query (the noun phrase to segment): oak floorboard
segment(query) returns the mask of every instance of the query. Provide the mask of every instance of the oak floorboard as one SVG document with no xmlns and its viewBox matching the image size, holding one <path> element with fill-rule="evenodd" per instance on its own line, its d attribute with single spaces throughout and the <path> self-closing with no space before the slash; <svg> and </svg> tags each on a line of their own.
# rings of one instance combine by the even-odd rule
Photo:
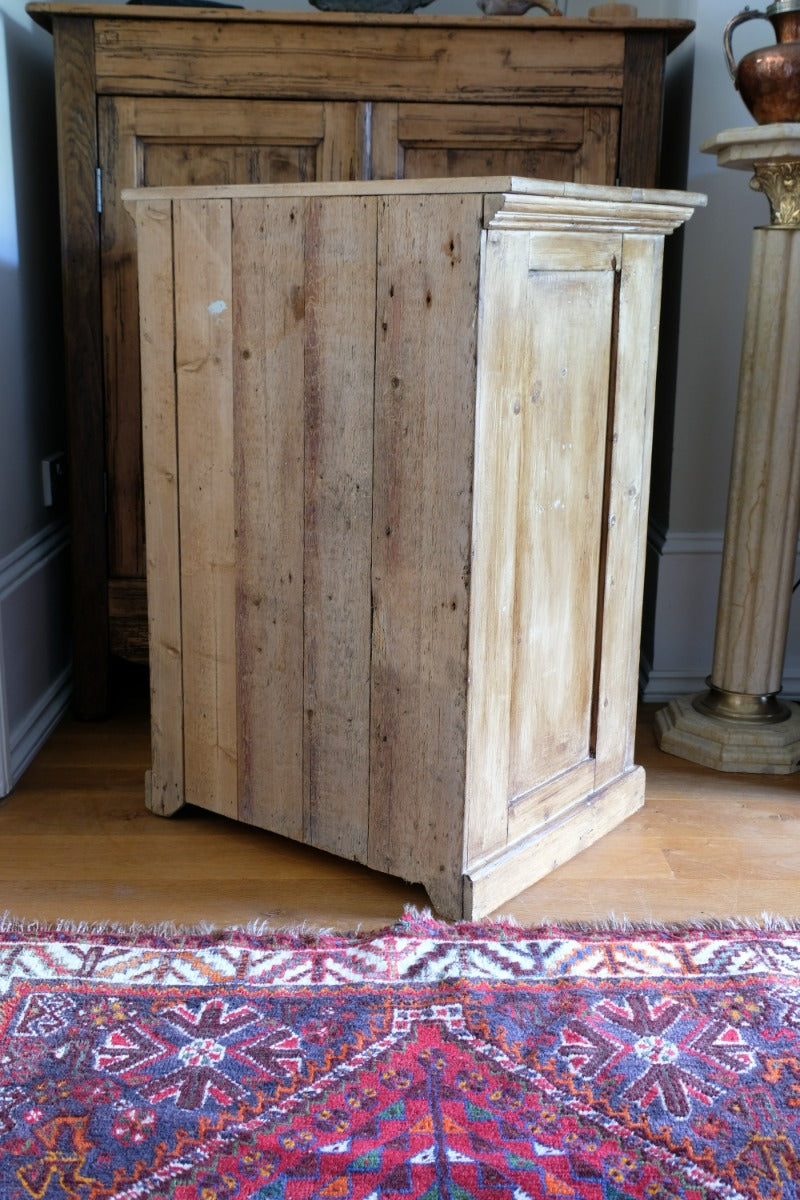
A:
<svg viewBox="0 0 800 1200">
<path fill-rule="evenodd" d="M 69 716 L 61 723 L 10 795 L 0 802 L 0 910 L 22 920 L 227 926 L 261 922 L 277 927 L 376 928 L 397 921 L 407 904 L 421 909 L 429 905 L 424 889 L 189 805 L 170 819 L 150 814 L 144 806 L 144 773 L 150 762 L 147 681 L 133 669 L 123 675 L 113 716 L 101 723 L 82 723 Z M 647 771 L 646 806 L 606 837 L 499 909 L 526 926 L 548 921 L 601 923 L 611 918 L 664 923 L 724 919 L 761 920 L 767 915 L 800 920 L 800 776 L 752 776 L 717 773 L 662 753 L 655 744 L 652 727 L 655 706 L 640 707 L 636 759 Z"/>
</svg>

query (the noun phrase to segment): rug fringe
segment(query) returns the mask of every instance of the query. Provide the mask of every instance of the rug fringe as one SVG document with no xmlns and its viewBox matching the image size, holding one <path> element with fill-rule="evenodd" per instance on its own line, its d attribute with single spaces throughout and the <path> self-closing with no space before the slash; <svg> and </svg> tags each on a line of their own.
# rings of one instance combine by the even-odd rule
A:
<svg viewBox="0 0 800 1200">
<path fill-rule="evenodd" d="M 789 917 L 764 911 L 759 917 L 735 917 L 731 918 L 699 917 L 686 921 L 669 922 L 632 918 L 612 912 L 594 921 L 545 918 L 531 927 L 524 925 L 511 915 L 496 914 L 476 922 L 443 922 L 433 916 L 430 909 L 418 910 L 409 907 L 405 910 L 403 923 L 428 923 L 433 926 L 465 931 L 485 928 L 493 931 L 504 927 L 515 933 L 545 933 L 556 936 L 559 932 L 587 934 L 626 933 L 662 933 L 666 935 L 719 932 L 735 932 L 739 930 L 775 932 L 800 932 L 800 917 Z"/>
<path fill-rule="evenodd" d="M 39 938 L 51 935 L 58 937 L 109 936 L 126 940 L 155 939 L 188 943 L 195 939 L 217 940 L 222 943 L 239 938 L 250 938 L 281 943 L 289 941 L 313 945 L 343 939 L 370 940 L 407 935 L 418 936 L 425 932 L 465 936 L 485 931 L 495 936 L 504 932 L 514 940 L 524 937 L 554 937 L 564 934 L 596 935 L 654 933 L 678 937 L 709 933 L 762 932 L 769 933 L 800 933 L 800 919 L 764 912 L 759 918 L 747 917 L 725 918 L 705 917 L 679 922 L 636 920 L 613 913 L 596 921 L 577 921 L 549 918 L 533 925 L 524 925 L 512 915 L 497 914 L 477 921 L 447 921 L 435 916 L 430 908 L 418 909 L 408 905 L 399 919 L 392 924 L 366 929 L 361 925 L 352 928 L 316 927 L 307 922 L 283 924 L 266 916 L 243 924 L 220 927 L 209 922 L 183 925 L 174 922 L 144 923 L 99 922 L 59 920 L 54 923 L 18 917 L 6 911 L 0 918 L 0 934 L 27 935 Z"/>
</svg>

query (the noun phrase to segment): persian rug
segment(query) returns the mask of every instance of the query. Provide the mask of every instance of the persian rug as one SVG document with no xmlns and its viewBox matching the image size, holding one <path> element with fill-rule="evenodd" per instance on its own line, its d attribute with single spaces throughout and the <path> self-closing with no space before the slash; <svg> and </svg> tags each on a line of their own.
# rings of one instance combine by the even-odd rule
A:
<svg viewBox="0 0 800 1200">
<path fill-rule="evenodd" d="M 800 1198 L 800 932 L 790 928 L 526 930 L 504 922 L 448 925 L 410 911 L 394 928 L 352 936 L 227 933 L 167 937 L 146 931 L 95 932 L 8 927 L 0 932 L 0 1197 L 4 1200 L 298 1200 L 313 1197 L 361 1200 L 740 1200 Z"/>
</svg>

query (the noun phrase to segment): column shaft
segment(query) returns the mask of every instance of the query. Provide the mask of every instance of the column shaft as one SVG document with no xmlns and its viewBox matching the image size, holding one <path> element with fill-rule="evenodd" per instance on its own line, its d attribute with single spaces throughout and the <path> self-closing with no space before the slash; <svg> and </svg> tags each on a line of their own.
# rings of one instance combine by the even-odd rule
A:
<svg viewBox="0 0 800 1200">
<path fill-rule="evenodd" d="M 798 452 L 800 407 L 800 229 L 771 226 L 754 230 L 749 290 L 740 369 L 740 380 L 711 682 L 714 687 L 728 692 L 761 695 L 779 692 L 781 685 L 800 515 L 800 456 Z"/>
</svg>

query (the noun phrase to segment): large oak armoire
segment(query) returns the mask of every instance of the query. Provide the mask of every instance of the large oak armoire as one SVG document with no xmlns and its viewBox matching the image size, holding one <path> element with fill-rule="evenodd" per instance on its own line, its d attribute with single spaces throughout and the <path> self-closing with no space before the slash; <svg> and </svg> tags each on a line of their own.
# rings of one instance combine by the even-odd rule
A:
<svg viewBox="0 0 800 1200">
<path fill-rule="evenodd" d="M 615 24 L 532 15 L 510 18 L 292 13 L 59 3 L 29 3 L 27 12 L 54 37 L 62 227 L 73 566 L 76 706 L 85 718 L 106 712 L 109 653 L 146 662 L 147 644 L 136 254 L 133 224 L 120 202 L 123 187 L 469 176 L 503 173 L 597 184 L 658 185 L 666 56 L 693 28 L 685 21 L 631 21 Z"/>
</svg>

